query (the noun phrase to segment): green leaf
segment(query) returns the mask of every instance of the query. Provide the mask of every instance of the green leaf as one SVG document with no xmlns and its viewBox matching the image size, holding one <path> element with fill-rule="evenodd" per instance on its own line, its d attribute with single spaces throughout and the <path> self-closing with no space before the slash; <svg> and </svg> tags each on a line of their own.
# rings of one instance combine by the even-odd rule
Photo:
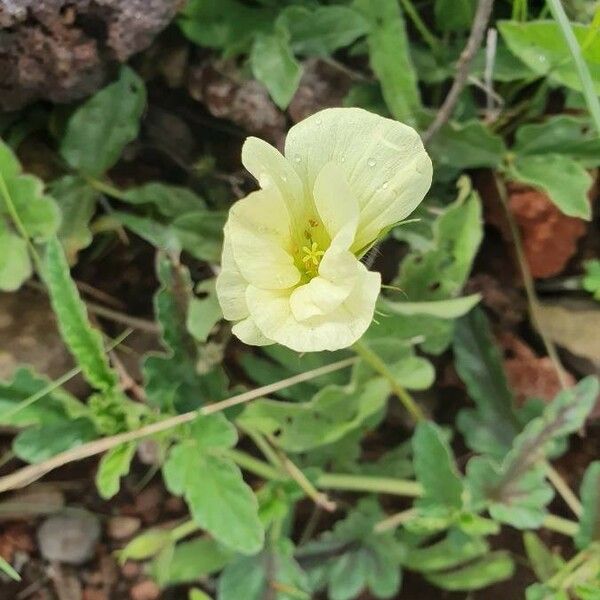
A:
<svg viewBox="0 0 600 600">
<path fill-rule="evenodd" d="M 190 541 L 177 544 L 167 566 L 161 565 L 160 573 L 156 559 L 150 566 L 150 572 L 160 585 L 164 587 L 184 583 L 193 582 L 222 570 L 233 557 L 233 553 L 226 550 L 214 540 L 207 537 L 201 537 Z"/>
<path fill-rule="evenodd" d="M 545 482 L 546 469 L 543 462 L 556 441 L 578 430 L 595 404 L 599 389 L 598 380 L 588 376 L 574 387 L 563 391 L 545 408 L 540 416 L 530 421 L 514 441 L 511 449 L 501 464 L 484 457 L 475 457 L 467 464 L 467 478 L 475 505 L 481 501 L 490 501 L 490 514 L 496 519 L 519 528 L 533 528 L 541 526 L 545 513 L 545 507 L 553 496 L 553 490 Z"/>
<path fill-rule="evenodd" d="M 538 579 L 543 582 L 548 580 L 563 566 L 564 562 L 558 554 L 552 553 L 535 533 L 527 531 L 523 535 L 523 540 L 528 559 L 535 574 Z"/>
<path fill-rule="evenodd" d="M 583 512 L 580 518 L 580 527 L 575 539 L 575 543 L 579 549 L 585 548 L 595 541 L 600 540 L 600 461 L 595 461 L 589 465 L 585 473 L 581 486 L 580 494 L 583 507 Z"/>
<path fill-rule="evenodd" d="M 111 216 L 128 229 L 161 251 L 171 254 L 177 254 L 181 252 L 181 243 L 176 233 L 172 227 L 161 223 L 150 217 L 141 216 L 120 211 L 112 211 Z"/>
<path fill-rule="evenodd" d="M 131 462 L 135 454 L 136 447 L 136 443 L 125 443 L 111 449 L 103 455 L 100 461 L 96 475 L 95 482 L 100 496 L 106 500 L 111 498 L 118 493 L 120 486 L 120 479 L 129 472 L 130 468 Z"/>
<path fill-rule="evenodd" d="M 196 290 L 207 294 L 205 298 L 192 298 L 189 307 L 187 319 L 187 327 L 189 332 L 193 335 L 195 339 L 201 342 L 206 342 L 207 338 L 217 322 L 223 317 L 221 308 L 216 293 L 215 284 L 215 280 L 211 279 L 203 282 Z"/>
<path fill-rule="evenodd" d="M 21 577 L 19 573 L 14 569 L 10 563 L 0 556 L 0 570 L 2 571 L 12 579 L 15 581 L 21 581 Z"/>
<path fill-rule="evenodd" d="M 394 302 L 387 300 L 382 300 L 381 304 L 383 308 L 397 314 L 409 316 L 420 315 L 428 315 L 444 319 L 454 319 L 463 316 L 467 313 L 478 303 L 481 297 L 478 293 L 463 297 L 444 300 L 424 302 Z"/>
<path fill-rule="evenodd" d="M 438 29 L 444 32 L 466 31 L 470 29 L 474 17 L 476 4 L 474 0 L 436 0 L 434 7 L 435 18 Z"/>
<path fill-rule="evenodd" d="M 389 384 L 381 378 L 373 378 L 363 385 L 353 384 L 345 386 L 330 385 L 317 392 L 310 401 L 301 403 L 259 399 L 247 406 L 238 418 L 238 422 L 242 425 L 274 437 L 281 448 L 290 452 L 301 452 L 327 444 L 332 443 L 360 426 L 365 420 L 383 409 L 389 393 Z"/>
<path fill-rule="evenodd" d="M 57 454 L 96 439 L 97 433 L 91 421 L 85 417 L 72 420 L 67 420 L 37 427 L 31 427 L 18 434 L 14 440 L 12 447 L 16 456 L 29 463 L 38 463 L 48 459 Z"/>
<path fill-rule="evenodd" d="M 320 6 L 313 9 L 307 7 L 294 5 L 284 8 L 280 13 L 276 22 L 276 27 L 282 27 L 290 33 L 290 42 L 294 52 L 301 55 L 327 56 L 333 53 L 338 49 L 348 46 L 360 37 L 366 34 L 369 29 L 368 23 L 360 13 L 350 7 L 338 5 L 330 6 Z"/>
<path fill-rule="evenodd" d="M 596 300 L 600 300 L 600 260 L 595 259 L 584 262 L 585 274 L 582 283 L 584 289 L 592 294 Z"/>
<path fill-rule="evenodd" d="M 146 104 L 146 93 L 144 83 L 134 71 L 126 66 L 122 66 L 117 80 L 104 88 L 80 105 L 70 117 L 60 144 L 61 155 L 73 167 L 89 177 L 97 177 L 103 174 L 117 162 L 125 146 L 137 137 L 141 118 Z"/>
<path fill-rule="evenodd" d="M 222 451 L 236 443 L 237 437 L 235 430 L 221 414 L 208 417 L 199 417 L 190 428 L 190 435 L 172 448 L 163 467 L 165 482 L 171 493 L 185 496 L 195 522 L 210 533 L 214 538 L 228 547 L 244 554 L 253 554 L 263 546 L 264 532 L 258 516 L 258 504 L 252 491 L 243 480 L 240 470 L 233 462 L 222 455 Z"/>
<path fill-rule="evenodd" d="M 476 193 L 470 193 L 467 198 L 460 198 L 446 209 L 435 222 L 433 228 L 434 242 L 432 248 L 423 252 L 416 251 L 409 254 L 401 264 L 400 273 L 394 284 L 401 288 L 409 302 L 445 300 L 456 296 L 460 291 L 469 274 L 483 235 L 481 209 L 481 203 Z"/>
<path fill-rule="evenodd" d="M 421 390 L 428 389 L 433 384 L 435 377 L 435 371 L 432 364 L 425 357 L 415 356 L 413 349 L 403 341 L 390 338 L 369 342 L 369 348 L 387 365 L 397 381 L 405 388 L 411 390 Z M 356 368 L 356 376 L 358 381 L 364 382 L 373 377 L 381 377 L 366 361 L 362 361 Z"/>
<path fill-rule="evenodd" d="M 127 189 L 120 200 L 133 205 L 152 206 L 162 215 L 169 218 L 176 218 L 190 212 L 206 208 L 205 202 L 191 190 L 184 187 L 166 184 L 161 182 L 149 182 L 139 187 Z"/>
<path fill-rule="evenodd" d="M 451 529 L 443 539 L 427 546 L 421 546 L 409 549 L 402 564 L 407 568 L 423 573 L 432 573 L 456 568 L 486 554 L 489 550 L 489 546 L 483 537 L 471 537 L 457 529 Z"/>
<path fill-rule="evenodd" d="M 499 21 L 498 25 L 500 32 L 512 53 L 523 62 L 535 73 L 541 76 L 547 76 L 554 82 L 578 91 L 583 90 L 577 71 L 573 65 L 568 47 L 558 25 L 554 20 L 544 21 L 518 22 L 514 21 Z M 600 94 L 600 36 L 594 36 L 589 44 L 582 46 L 582 53 L 592 77 L 596 91 Z M 573 31 L 581 46 L 587 37 L 593 30 L 590 26 L 572 23 Z"/>
<path fill-rule="evenodd" d="M 500 353 L 495 343 L 487 320 L 482 310 L 474 310 L 457 322 L 453 345 L 456 369 L 477 407 L 476 411 L 464 410 L 459 413 L 458 427 L 465 437 L 468 445 L 473 449 L 480 452 L 489 453 L 496 457 L 502 458 L 510 448 L 513 440 L 520 429 L 520 424 L 514 409 L 514 400 L 502 364 Z M 475 417 L 479 423 L 485 423 L 485 427 L 472 425 Z"/>
<path fill-rule="evenodd" d="M 7 426 L 22 427 L 32 425 L 40 425 L 61 422 L 68 418 L 72 418 L 81 415 L 86 408 L 67 392 L 53 384 L 50 380 L 33 372 L 29 368 L 21 367 L 16 370 L 11 380 L 6 382 L 0 380 L 0 424 Z M 38 398 L 36 402 L 31 402 L 31 398 Z"/>
<path fill-rule="evenodd" d="M 286 539 L 280 539 L 258 556 L 240 558 L 227 566 L 224 570 L 218 582 L 218 600 L 262 600 L 270 596 L 274 600 L 310 600 L 311 596 L 308 592 L 308 587 L 305 575 L 294 558 L 292 543 Z M 274 583 L 278 584 L 276 589 Z"/>
<path fill-rule="evenodd" d="M 206 210 L 195 210 L 195 211 L 184 214 L 175 219 L 172 223 L 173 230 L 183 249 L 199 260 L 216 263 L 220 262 L 221 256 L 223 236 L 223 229 L 226 219 L 226 213 Z"/>
<path fill-rule="evenodd" d="M 439 133 L 433 138 L 429 148 L 434 163 L 440 167 L 451 167 L 459 171 L 467 169 L 484 167 L 495 168 L 499 167 L 507 150 L 501 137 L 491 132 L 489 128 L 480 120 L 471 120 L 462 123 L 450 122 L 443 126 Z"/>
<path fill-rule="evenodd" d="M 510 174 L 518 181 L 526 183 L 535 187 L 546 193 L 552 202 L 566 215 L 591 220 L 591 207 L 588 193 L 592 185 L 592 178 L 582 165 L 567 156 L 560 154 L 545 154 L 543 155 L 533 155 L 517 156 L 510 168 Z"/>
<path fill-rule="evenodd" d="M 410 45 L 403 16 L 397 0 L 356 0 L 355 5 L 370 23 L 370 31 L 367 37 L 367 41 L 371 66 L 381 85 L 384 98 L 393 117 L 412 126 L 416 125 L 418 111 L 422 109 L 417 77 L 410 53 Z"/>
<path fill-rule="evenodd" d="M 266 32 L 271 29 L 276 14 L 271 9 L 251 8 L 239 2 L 232 0 L 224 0 L 217 2 L 210 0 L 190 0 L 183 9 L 178 22 L 185 36 L 192 41 L 199 45 L 224 50 L 226 55 L 231 56 L 246 51 L 249 47 L 254 36 L 259 32 Z"/>
<path fill-rule="evenodd" d="M 337 522 L 331 531 L 324 532 L 316 541 L 305 544 L 296 554 L 301 565 L 305 565 L 313 587 L 317 590 L 327 589 L 327 597 L 331 600 L 350 600 L 359 596 L 363 590 L 369 590 L 378 598 L 391 598 L 397 593 L 401 582 L 401 573 L 400 564 L 404 557 L 404 551 L 392 532 L 378 534 L 374 532 L 374 525 L 383 519 L 384 515 L 374 498 L 367 498 L 360 501 L 344 520 Z"/>
<path fill-rule="evenodd" d="M 415 473 L 418 481 L 422 484 L 424 491 L 424 497 L 418 502 L 426 504 L 438 504 L 457 509 L 462 507 L 463 484 L 455 463 L 452 452 L 442 432 L 436 424 L 428 422 L 418 423 L 412 442 L 413 448 Z"/>
<path fill-rule="evenodd" d="M 82 179 L 74 176 L 67 175 L 52 182 L 50 190 L 60 210 L 62 216 L 61 225 L 58 231 L 58 237 L 64 248 L 69 264 L 74 264 L 77 259 L 77 255 L 79 251 L 89 246 L 93 237 L 89 224 L 95 212 L 97 192 Z"/>
<path fill-rule="evenodd" d="M 172 540 L 170 531 L 165 529 L 149 529 L 138 535 L 125 546 L 122 550 L 118 551 L 119 562 L 122 564 L 131 559 L 136 560 L 144 560 L 152 557 L 158 554 L 166 547 L 172 545 Z"/>
<path fill-rule="evenodd" d="M 482 589 L 496 583 L 510 578 L 514 572 L 514 563 L 509 553 L 502 551 L 495 551 L 469 565 L 457 570 L 446 573 L 427 574 L 426 579 L 435 585 L 449 591 L 466 591 Z"/>
<path fill-rule="evenodd" d="M 296 91 L 302 75 L 302 67 L 294 58 L 286 32 L 278 28 L 271 34 L 258 34 L 253 44 L 250 56 L 250 63 L 253 74 L 256 79 L 264 84 L 276 105 L 283 110 L 287 107 Z"/>
<path fill-rule="evenodd" d="M 16 291 L 32 275 L 32 265 L 30 260 L 27 242 L 17 234 L 10 231 L 0 215 L 0 248 L 2 251 L 0 255 L 0 290 L 7 291 Z"/>
<path fill-rule="evenodd" d="M 520 156 L 533 155 L 561 154 L 569 157 L 588 167 L 594 167 L 600 165 L 600 140 L 594 128 L 589 126 L 587 120 L 577 117 L 566 115 L 559 115 L 548 118 L 541 123 L 531 123 L 520 126 L 516 133 L 515 142 L 512 151 Z"/>
<path fill-rule="evenodd" d="M 87 317 L 85 306 L 70 275 L 69 268 L 62 247 L 55 237 L 47 243 L 44 270 L 44 279 L 49 290 L 51 303 L 58 322 L 59 329 L 62 337 L 81 369 L 84 376 L 91 385 L 101 390 L 106 390 L 116 385 L 118 378 L 116 374 L 109 366 L 104 349 L 100 332 L 92 328 Z"/>
<path fill-rule="evenodd" d="M 29 174 L 23 174 L 20 163 L 10 148 L 0 139 L 0 246 L 3 250 L 0 260 L 0 290 L 14 291 L 31 275 L 32 267 L 27 246 L 27 237 L 34 243 L 41 243 L 52 237 L 59 227 L 60 214 L 54 201 L 43 193 L 43 184 L 41 180 Z"/>
</svg>

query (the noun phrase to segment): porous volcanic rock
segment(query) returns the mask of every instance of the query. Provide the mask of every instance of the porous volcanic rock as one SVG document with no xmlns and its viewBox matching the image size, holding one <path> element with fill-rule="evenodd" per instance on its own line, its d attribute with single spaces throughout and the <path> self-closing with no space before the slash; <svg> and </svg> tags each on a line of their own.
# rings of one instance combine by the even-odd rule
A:
<svg viewBox="0 0 600 600">
<path fill-rule="evenodd" d="M 172 19 L 185 0 L 0 0 L 0 110 L 8 111 L 18 109 L 36 100 L 49 100 L 53 102 L 70 102 L 87 96 L 103 84 L 114 67 L 148 46 L 156 36 Z"/>
</svg>

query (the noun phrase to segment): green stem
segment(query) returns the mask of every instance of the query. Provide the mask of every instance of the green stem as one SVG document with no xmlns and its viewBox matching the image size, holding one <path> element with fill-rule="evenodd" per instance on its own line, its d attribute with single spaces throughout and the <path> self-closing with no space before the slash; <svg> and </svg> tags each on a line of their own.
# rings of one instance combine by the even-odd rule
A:
<svg viewBox="0 0 600 600">
<path fill-rule="evenodd" d="M 322 473 L 316 479 L 316 487 L 322 489 L 355 492 L 366 492 L 416 498 L 423 496 L 423 489 L 420 483 L 416 481 L 382 477 L 332 473 Z M 284 476 L 270 465 L 239 450 L 227 450 L 226 455 L 242 468 L 268 480 L 281 480 Z M 578 523 L 549 513 L 545 518 L 543 525 L 548 529 L 572 538 L 580 528 Z M 404 521 L 409 513 L 403 510 L 400 517 L 393 515 L 381 523 L 382 530 L 391 528 L 397 520 Z"/>
<path fill-rule="evenodd" d="M 546 0 L 548 6 L 561 31 L 570 52 L 583 88 L 583 92 L 588 108 L 598 132 L 600 135 L 600 101 L 596 92 L 593 80 L 586 62 L 582 53 L 581 48 L 560 0 Z"/>
<path fill-rule="evenodd" d="M 89 185 L 97 191 L 104 194 L 123 201 L 127 201 L 127 197 L 125 192 L 104 181 L 100 180 L 90 177 L 85 178 Z"/>
<path fill-rule="evenodd" d="M 579 523 L 551 514 L 548 514 L 544 519 L 544 526 L 548 529 L 565 535 L 571 537 L 575 536 L 579 529 Z"/>
<path fill-rule="evenodd" d="M 410 480 L 348 474 L 324 473 L 317 477 L 317 487 L 334 490 L 380 493 L 394 495 L 412 497 L 420 497 L 423 493 L 423 489 L 420 483 Z"/>
<path fill-rule="evenodd" d="M 440 42 L 432 32 L 428 28 L 424 21 L 421 18 L 417 10 L 411 0 L 400 0 L 404 10 L 413 23 L 413 24 L 424 40 L 435 54 L 440 50 Z"/>
<path fill-rule="evenodd" d="M 197 523 L 193 520 L 189 520 L 182 523 L 171 530 L 170 535 L 173 542 L 176 542 L 199 530 L 200 528 Z"/>
<path fill-rule="evenodd" d="M 237 465 L 243 469 L 267 480 L 280 480 L 284 478 L 284 474 L 279 471 L 270 465 L 242 451 L 234 449 L 228 449 L 224 455 L 234 461 Z"/>
<path fill-rule="evenodd" d="M 397 380 L 384 361 L 363 341 L 359 340 L 352 347 L 355 352 L 376 371 L 388 381 L 392 390 L 398 397 L 406 409 L 417 422 L 425 420 L 425 416 L 421 409 L 416 403 L 412 397 Z"/>
</svg>

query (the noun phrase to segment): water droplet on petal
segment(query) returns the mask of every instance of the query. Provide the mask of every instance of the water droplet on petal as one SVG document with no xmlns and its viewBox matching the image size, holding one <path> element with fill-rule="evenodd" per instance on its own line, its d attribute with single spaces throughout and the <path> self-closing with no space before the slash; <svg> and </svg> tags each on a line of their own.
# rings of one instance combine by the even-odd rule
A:
<svg viewBox="0 0 600 600">
<path fill-rule="evenodd" d="M 389 185 L 388 182 L 384 182 L 382 185 L 382 189 L 384 190 L 388 188 Z"/>
<path fill-rule="evenodd" d="M 301 163 L 301 156 L 298 154 L 296 154 L 294 158 L 295 162 L 299 163 L 300 161 Z"/>
<path fill-rule="evenodd" d="M 322 123 L 322 119 L 319 117 L 318 116 L 315 120 L 315 122 L 317 125 L 321 125 Z"/>
<path fill-rule="evenodd" d="M 367 162 L 368 166 L 370 167 L 374 167 L 376 164 L 376 160 L 372 158 L 370 158 Z"/>
<path fill-rule="evenodd" d="M 344 163 L 346 160 L 346 158 L 343 154 L 340 159 L 341 163 Z"/>
</svg>

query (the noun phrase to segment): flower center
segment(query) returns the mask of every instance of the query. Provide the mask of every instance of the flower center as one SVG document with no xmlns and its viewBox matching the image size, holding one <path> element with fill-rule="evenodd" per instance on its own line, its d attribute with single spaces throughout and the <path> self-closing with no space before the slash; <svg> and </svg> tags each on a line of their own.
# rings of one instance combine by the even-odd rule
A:
<svg viewBox="0 0 600 600">
<path fill-rule="evenodd" d="M 330 240 L 321 222 L 314 217 L 307 218 L 307 219 L 304 227 L 297 231 L 297 236 L 292 249 L 296 265 L 302 275 L 301 284 L 305 284 L 318 275 L 319 266 L 326 249 L 329 247 Z"/>
<path fill-rule="evenodd" d="M 317 271 L 322 257 L 324 255 L 324 251 L 319 249 L 318 243 L 313 241 L 311 245 L 302 247 L 302 259 L 301 259 L 304 264 L 307 271 Z"/>
</svg>

